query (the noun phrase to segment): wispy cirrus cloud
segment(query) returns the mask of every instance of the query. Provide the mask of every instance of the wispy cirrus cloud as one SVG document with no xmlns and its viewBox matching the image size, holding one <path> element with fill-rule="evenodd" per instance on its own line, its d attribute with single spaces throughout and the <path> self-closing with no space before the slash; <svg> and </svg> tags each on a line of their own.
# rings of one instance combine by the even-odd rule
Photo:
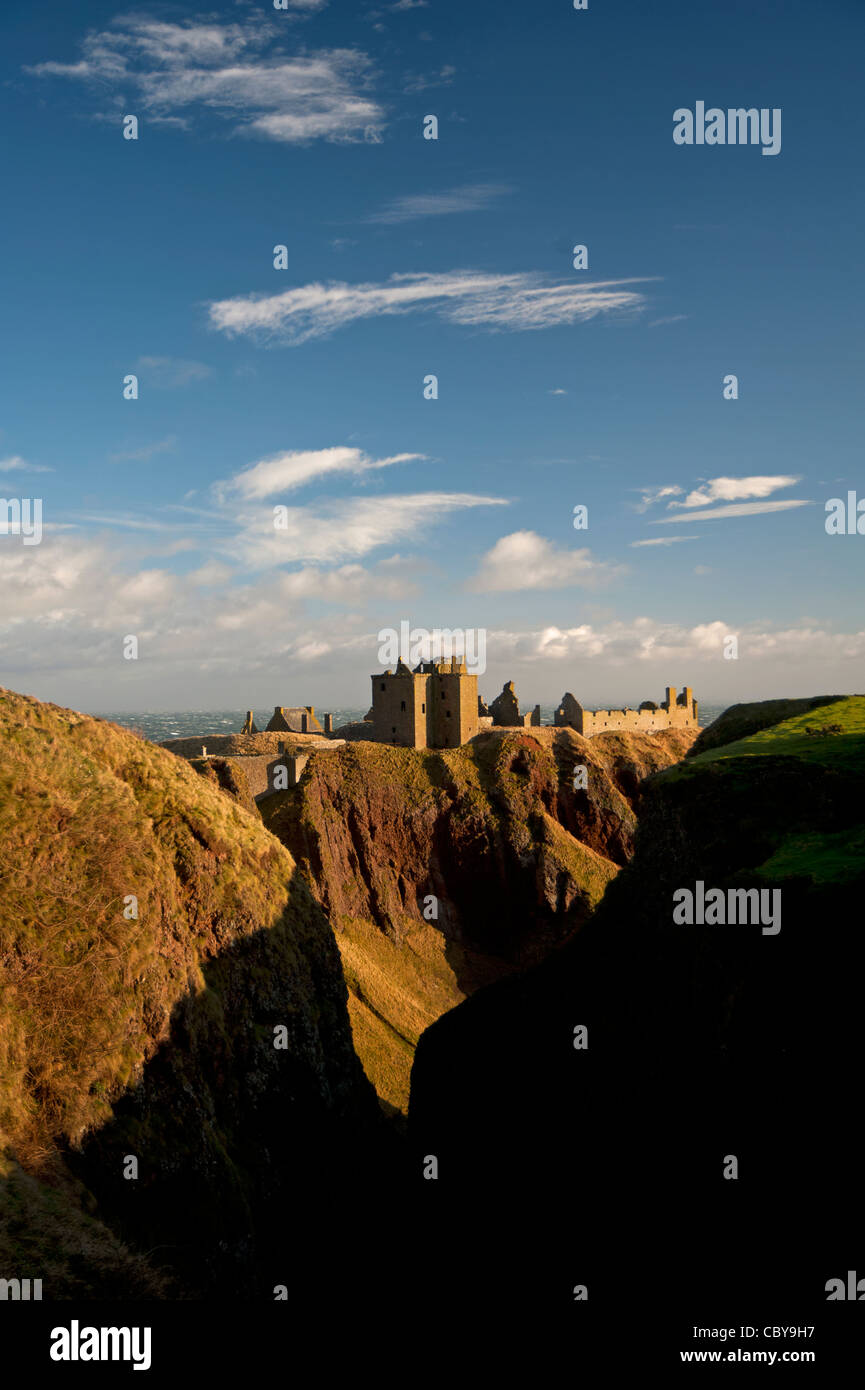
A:
<svg viewBox="0 0 865 1390">
<path fill-rule="evenodd" d="M 158 441 L 132 449 L 116 452 L 109 455 L 109 462 L 143 462 L 163 453 L 173 452 L 177 444 L 177 437 L 172 435 Z"/>
<path fill-rule="evenodd" d="M 717 501 L 731 502 L 751 498 L 765 498 L 775 491 L 791 486 L 801 480 L 797 475 L 754 475 L 736 478 L 732 477 L 719 477 L 709 480 L 688 494 L 683 502 L 670 502 L 669 507 L 680 507 L 689 509 L 708 506 Z"/>
<path fill-rule="evenodd" d="M 373 68 L 367 55 L 355 49 L 326 49 L 289 56 L 279 47 L 284 36 L 278 26 L 287 16 L 283 15 L 224 25 L 203 20 L 169 23 L 143 17 L 117 17 L 108 28 L 88 33 L 81 43 L 80 57 L 73 63 L 43 62 L 24 70 L 38 77 L 62 77 L 87 82 L 102 94 L 114 94 L 118 103 L 131 94 L 149 119 L 185 125 L 190 112 L 205 110 L 231 123 L 232 133 L 288 142 L 380 140 L 385 111 L 368 93 Z M 323 8 L 324 1 L 295 0 L 291 7 L 299 16 Z"/>
<path fill-rule="evenodd" d="M 479 507 L 507 505 L 505 498 L 464 493 L 427 492 L 423 493 L 333 500 L 316 506 L 280 507 L 278 519 L 273 507 L 263 507 L 249 514 L 236 517 L 239 533 L 223 544 L 223 551 L 251 569 L 299 563 L 332 565 L 359 558 L 380 547 L 425 536 L 430 526 L 438 523 L 451 513 Z"/>
<path fill-rule="evenodd" d="M 368 216 L 364 221 L 375 224 L 397 224 L 424 218 L 485 210 L 497 200 L 512 191 L 509 185 L 497 184 L 472 184 L 458 187 L 437 193 L 410 195 L 396 199 L 379 211 Z"/>
<path fill-rule="evenodd" d="M 699 521 L 747 516 L 792 509 L 813 504 L 806 499 L 792 499 L 732 504 L 703 510 L 683 512 L 679 514 L 660 518 L 649 524 L 655 525 L 682 522 L 691 523 Z"/>
<path fill-rule="evenodd" d="M 445 273 L 417 273 L 392 275 L 385 283 L 315 282 L 274 295 L 250 294 L 213 302 L 208 306 L 211 326 L 229 336 L 248 336 L 260 342 L 295 345 L 327 335 L 356 320 L 431 310 L 452 323 L 498 330 L 524 331 L 588 321 L 602 314 L 641 312 L 645 297 L 629 287 L 643 282 L 644 277 L 610 281 L 550 283 L 532 273 L 489 274 L 470 270 Z"/>
<path fill-rule="evenodd" d="M 176 389 L 207 378 L 212 374 L 212 368 L 205 364 L 197 361 L 160 356 L 141 356 L 136 365 L 138 371 L 143 374 L 149 384 L 159 389 Z"/>
<path fill-rule="evenodd" d="M 453 81 L 456 74 L 456 68 L 452 65 L 444 65 L 437 73 L 417 74 L 408 75 L 403 90 L 407 94 L 417 93 L 432 88 L 450 85 Z"/>
<path fill-rule="evenodd" d="M 477 572 L 467 585 L 472 591 L 489 592 L 565 588 L 574 585 L 594 587 L 623 573 L 623 567 L 596 560 L 587 548 L 570 550 L 558 547 L 533 531 L 521 530 L 502 537 L 482 558 Z"/>
<path fill-rule="evenodd" d="M 16 471 L 30 473 L 40 473 L 53 472 L 53 468 L 43 465 L 34 464 L 17 455 L 12 455 L 0 460 L 0 473 L 8 473 Z"/>
<path fill-rule="evenodd" d="M 664 547 L 680 542 L 689 541 L 699 539 L 699 536 L 676 536 L 670 537 L 644 539 L 630 542 L 631 548 L 648 547 L 655 547 L 659 546 Z"/>
<path fill-rule="evenodd" d="M 253 499 L 272 496 L 278 493 L 295 489 L 313 481 L 336 474 L 360 474 L 385 468 L 396 464 L 423 459 L 425 455 L 405 453 L 380 459 L 372 458 L 359 448 L 340 446 L 315 450 L 285 451 L 259 461 L 236 474 L 227 482 L 214 485 L 218 496 L 234 492 L 244 498 Z"/>
<path fill-rule="evenodd" d="M 651 506 L 667 497 L 678 495 L 682 494 L 683 488 L 673 485 L 667 485 L 638 489 L 643 499 L 638 503 L 632 504 L 635 510 L 641 513 L 646 512 Z"/>
</svg>

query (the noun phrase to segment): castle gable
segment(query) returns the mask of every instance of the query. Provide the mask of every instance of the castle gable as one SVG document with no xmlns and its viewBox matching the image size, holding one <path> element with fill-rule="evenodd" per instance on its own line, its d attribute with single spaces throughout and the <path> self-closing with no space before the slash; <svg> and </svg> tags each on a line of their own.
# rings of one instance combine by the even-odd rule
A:
<svg viewBox="0 0 865 1390">
<path fill-rule="evenodd" d="M 274 707 L 274 713 L 266 727 L 266 732 L 323 733 L 321 724 L 315 715 L 314 706 L 306 707 Z"/>
</svg>

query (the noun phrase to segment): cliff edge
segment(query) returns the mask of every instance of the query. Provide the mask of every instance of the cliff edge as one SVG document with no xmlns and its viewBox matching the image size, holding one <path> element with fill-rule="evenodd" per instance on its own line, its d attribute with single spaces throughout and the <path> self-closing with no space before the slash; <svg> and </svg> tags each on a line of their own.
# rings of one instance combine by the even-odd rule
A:
<svg viewBox="0 0 865 1390">
<path fill-rule="evenodd" d="M 4 846 L 0 905 L 0 1264 L 5 1276 L 44 1273 L 44 1297 L 198 1296 L 214 1291 L 246 1297 L 281 1280 L 303 1260 L 289 1220 L 298 1195 L 327 1190 L 329 1206 L 338 1209 L 340 1185 L 333 1158 L 347 1147 L 375 1151 L 379 1110 L 353 1050 L 342 969 L 330 926 L 287 851 L 246 811 L 182 760 L 109 723 L 0 689 L 0 842 Z"/>
</svg>

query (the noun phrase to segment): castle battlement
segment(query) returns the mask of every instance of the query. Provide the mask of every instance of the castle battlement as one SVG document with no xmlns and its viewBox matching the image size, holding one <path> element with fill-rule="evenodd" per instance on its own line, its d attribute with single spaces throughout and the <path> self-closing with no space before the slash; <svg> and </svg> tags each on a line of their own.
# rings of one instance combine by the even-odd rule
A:
<svg viewBox="0 0 865 1390">
<path fill-rule="evenodd" d="M 588 711 L 570 693 L 566 693 L 555 712 L 554 722 L 557 727 L 569 727 L 586 737 L 605 732 L 627 731 L 651 733 L 671 728 L 693 728 L 698 726 L 698 704 L 691 687 L 685 687 L 679 695 L 674 687 L 667 687 L 664 701 L 659 705 L 651 701 L 644 701 L 636 711 L 628 708 Z"/>
</svg>

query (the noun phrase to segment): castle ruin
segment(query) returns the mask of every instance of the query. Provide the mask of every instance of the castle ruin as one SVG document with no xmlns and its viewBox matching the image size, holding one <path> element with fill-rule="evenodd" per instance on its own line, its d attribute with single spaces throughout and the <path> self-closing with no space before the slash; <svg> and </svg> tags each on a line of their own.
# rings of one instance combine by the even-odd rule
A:
<svg viewBox="0 0 865 1390">
<path fill-rule="evenodd" d="M 266 732 L 323 733 L 322 727 L 315 714 L 314 706 L 307 707 L 274 707 L 274 713 L 266 727 Z"/>
<path fill-rule="evenodd" d="M 690 687 L 685 687 L 677 697 L 676 687 L 666 687 L 666 699 L 660 706 L 651 701 L 645 701 L 636 709 L 615 709 L 587 711 L 572 694 L 566 692 L 554 714 L 555 727 L 569 727 L 586 737 L 605 732 L 626 731 L 650 733 L 672 728 L 693 728 L 698 726 L 698 704 Z"/>
<path fill-rule="evenodd" d="M 372 713 L 373 737 L 376 741 L 417 748 L 455 748 L 470 740 L 479 732 L 477 676 L 468 672 L 464 660 L 452 659 L 419 664 L 413 670 L 400 659 L 394 671 L 388 670 L 372 676 Z"/>
<path fill-rule="evenodd" d="M 479 733 L 492 729 L 526 729 L 542 727 L 540 704 L 522 714 L 513 681 L 506 681 L 500 693 L 487 705 L 477 692 L 478 674 L 470 673 L 463 658 L 454 657 L 417 664 L 413 669 L 401 658 L 394 668 L 371 675 L 372 705 L 363 720 L 334 729 L 333 715 L 325 714 L 323 729 L 312 706 L 275 708 L 265 732 L 316 734 L 332 740 L 337 733 L 341 740 L 367 739 L 400 747 L 441 749 L 461 747 Z M 646 700 L 637 708 L 588 710 L 568 691 L 555 709 L 552 723 L 555 728 L 570 728 L 584 737 L 613 732 L 657 733 L 669 729 L 698 729 L 698 703 L 690 686 L 677 693 L 676 687 L 667 687 L 663 703 Z M 248 711 L 243 733 L 257 733 L 252 711 Z"/>
</svg>

